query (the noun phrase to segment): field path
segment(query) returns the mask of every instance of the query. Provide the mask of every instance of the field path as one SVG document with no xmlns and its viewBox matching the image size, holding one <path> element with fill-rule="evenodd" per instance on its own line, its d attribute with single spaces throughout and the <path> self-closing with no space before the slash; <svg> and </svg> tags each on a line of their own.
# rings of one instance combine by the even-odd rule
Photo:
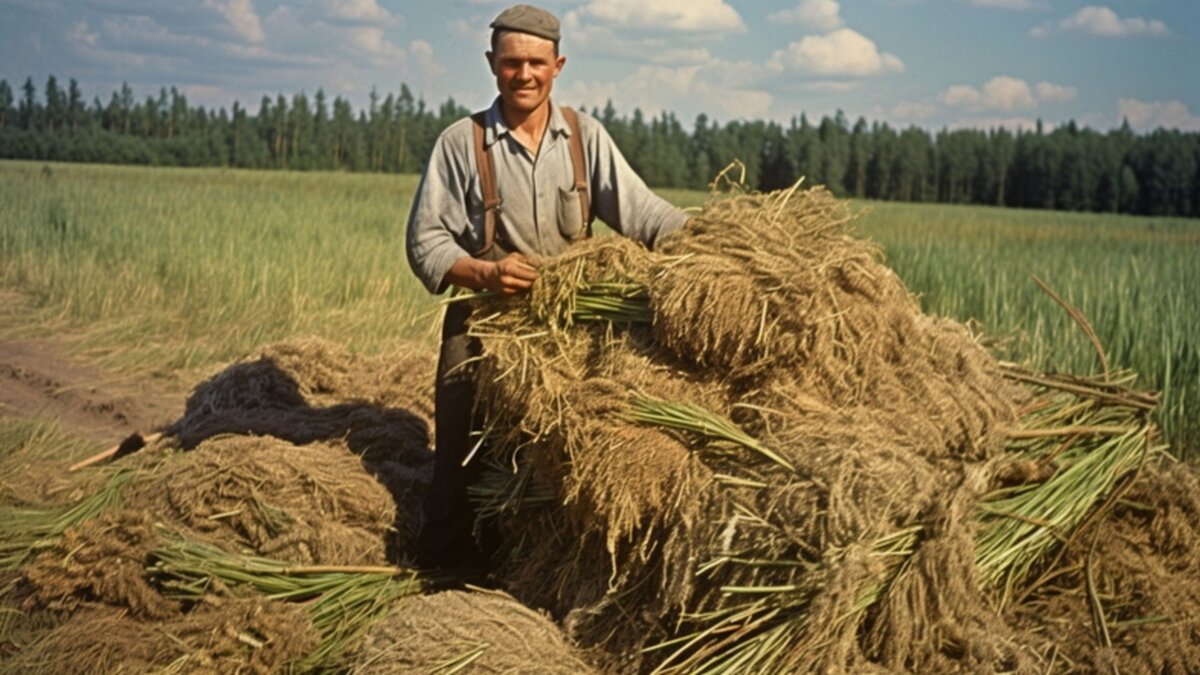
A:
<svg viewBox="0 0 1200 675">
<path fill-rule="evenodd" d="M 143 377 L 130 377 L 106 372 L 70 356 L 65 346 L 54 339 L 26 340 L 0 340 L 0 417 L 57 417 L 65 431 L 105 444 L 115 444 L 134 432 L 150 433 L 182 416 L 186 392 L 170 388 L 166 383 Z"/>
</svg>

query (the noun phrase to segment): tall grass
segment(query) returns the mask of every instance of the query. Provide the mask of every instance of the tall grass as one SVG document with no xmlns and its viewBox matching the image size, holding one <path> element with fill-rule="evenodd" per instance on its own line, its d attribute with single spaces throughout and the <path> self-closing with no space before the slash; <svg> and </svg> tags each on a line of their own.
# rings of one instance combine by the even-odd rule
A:
<svg viewBox="0 0 1200 675">
<path fill-rule="evenodd" d="M 27 325 L 3 325 L 3 333 L 44 332 L 46 328 L 65 330 L 78 337 L 80 345 L 111 365 L 168 369 L 191 368 L 239 356 L 261 343 L 296 333 L 321 335 L 366 350 L 380 349 L 396 339 L 421 335 L 426 327 L 413 320 L 434 305 L 408 270 L 403 247 L 404 222 L 417 179 L 413 176 L 277 173 L 220 170 L 154 169 L 73 165 L 3 162 L 0 170 L 0 285 L 30 294 L 36 309 Z"/>
<path fill-rule="evenodd" d="M 1092 324 L 1113 368 L 1130 368 L 1143 376 L 1139 385 L 1163 391 L 1158 420 L 1178 455 L 1191 456 L 1200 450 L 1200 221 L 941 205 L 871 203 L 859 223 L 860 232 L 884 245 L 889 262 L 914 292 L 920 293 L 925 311 L 979 323 L 984 333 L 1000 339 L 999 344 L 1012 360 L 1028 361 L 1035 369 L 1097 374 L 1101 369 L 1094 348 L 1075 322 L 1032 281 L 1034 273 L 1085 315 Z"/>
<path fill-rule="evenodd" d="M 0 161 L 0 290 L 16 290 L 31 298 L 33 307 L 17 313 L 0 306 L 0 335 L 63 333 L 106 365 L 141 371 L 201 368 L 242 355 L 264 342 L 296 334 L 320 335 L 365 352 L 381 352 L 398 339 L 432 339 L 427 319 L 437 304 L 414 279 L 403 256 L 404 225 L 417 176 L 137 168 Z M 939 205 L 867 203 L 858 230 L 884 246 L 890 263 L 932 313 L 978 322 L 987 335 L 1006 338 L 1007 356 L 1038 368 L 1090 373 L 1099 370 L 1092 347 L 1068 316 L 1031 282 L 1034 272 L 1091 319 L 1114 367 L 1127 367 L 1144 374 L 1142 385 L 1165 391 L 1159 419 L 1179 455 L 1200 451 L 1200 281 L 1200 221 Z M 662 193 L 682 207 L 703 204 L 703 193 L 673 190 Z"/>
</svg>

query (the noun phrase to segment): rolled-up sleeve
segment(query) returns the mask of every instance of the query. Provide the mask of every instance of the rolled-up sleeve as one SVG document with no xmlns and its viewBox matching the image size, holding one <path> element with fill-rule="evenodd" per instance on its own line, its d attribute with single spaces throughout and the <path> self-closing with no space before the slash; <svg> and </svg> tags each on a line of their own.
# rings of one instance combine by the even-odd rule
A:
<svg viewBox="0 0 1200 675">
<path fill-rule="evenodd" d="M 472 169 L 467 158 L 448 140 L 449 134 L 443 134 L 436 142 L 428 165 L 422 177 L 410 210 L 406 236 L 407 258 L 414 273 L 431 293 L 440 294 L 449 286 L 445 279 L 446 274 L 457 260 L 470 254 L 458 243 L 470 226 L 466 203 Z"/>
<path fill-rule="evenodd" d="M 642 242 L 651 248 L 664 235 L 682 226 L 689 219 L 686 214 L 650 190 L 624 158 L 606 130 L 599 122 L 586 115 L 580 115 L 582 132 L 591 158 L 591 183 L 595 190 L 593 201 L 595 213 L 620 234 Z"/>
</svg>

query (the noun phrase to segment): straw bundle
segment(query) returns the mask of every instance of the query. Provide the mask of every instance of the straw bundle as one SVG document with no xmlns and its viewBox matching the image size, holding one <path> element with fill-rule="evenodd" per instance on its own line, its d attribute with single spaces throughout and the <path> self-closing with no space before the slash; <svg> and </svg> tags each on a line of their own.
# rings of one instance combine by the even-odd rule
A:
<svg viewBox="0 0 1200 675">
<path fill-rule="evenodd" d="M 672 672 L 787 672 L 879 666 L 920 670 L 1021 667 L 1037 657 L 1014 643 L 999 611 L 1150 451 L 1147 412 L 1154 404 L 1122 383 L 1045 381 L 997 363 L 965 328 L 926 316 L 873 246 L 849 236 L 847 207 L 821 190 L 770 193 L 717 200 L 653 253 L 622 239 L 595 239 L 546 264 L 528 298 L 479 300 L 471 330 L 485 345 L 480 402 L 487 421 L 485 458 L 496 472 L 476 492 L 512 543 L 502 576 L 521 600 L 552 610 L 581 644 L 605 648 L 617 658 L 645 650 L 641 668 Z"/>
<path fill-rule="evenodd" d="M 559 628 L 545 616 L 531 610 L 504 593 L 478 590 L 474 591 L 448 591 L 427 595 L 406 597 L 397 602 L 388 615 L 370 629 L 358 660 L 351 671 L 358 675 L 401 673 L 440 673 L 467 672 L 485 674 L 525 673 L 531 675 L 584 675 L 592 671 L 566 641 Z"/>
</svg>

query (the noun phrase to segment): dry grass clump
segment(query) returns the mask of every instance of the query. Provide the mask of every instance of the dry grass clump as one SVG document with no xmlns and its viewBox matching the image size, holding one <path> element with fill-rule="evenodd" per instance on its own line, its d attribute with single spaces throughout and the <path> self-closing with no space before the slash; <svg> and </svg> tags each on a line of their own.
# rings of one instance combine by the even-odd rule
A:
<svg viewBox="0 0 1200 675">
<path fill-rule="evenodd" d="M 1010 620 L 1025 631 L 1024 637 L 1058 663 L 1062 672 L 1185 673 L 1200 670 L 1200 541 L 1200 478 L 1193 467 L 1176 464 L 1152 465 L 1115 506 L 1111 519 L 1101 520 L 1075 540 L 1066 553 L 1058 574 L 1033 590 L 1027 599 L 1010 610 Z"/>
<path fill-rule="evenodd" d="M 115 673 L 178 672 L 216 674 L 236 672 L 263 675 L 285 671 L 289 665 L 315 647 L 317 638 L 303 608 L 295 604 L 258 598 L 232 598 L 166 620 L 144 621 L 131 617 L 125 609 L 100 605 L 89 605 L 81 609 L 59 626 L 43 635 L 8 664 L 14 672 L 72 675 L 79 673 Z"/>
<path fill-rule="evenodd" d="M 39 605 L 55 609 L 73 610 L 87 603 L 100 602 L 122 607 L 135 616 L 151 619 L 164 619 L 182 611 L 179 603 L 160 594 L 144 576 L 152 552 L 160 543 L 152 517 L 147 513 L 122 509 L 109 511 L 68 530 L 60 540 L 24 568 L 24 580 L 29 586 L 31 596 Z"/>
<path fill-rule="evenodd" d="M 163 522 L 180 525 L 202 538 L 299 564 L 385 564 L 395 522 L 415 523 L 420 513 L 399 513 L 387 489 L 363 469 L 362 461 L 340 442 L 316 442 L 300 446 L 270 437 L 224 435 L 210 438 L 188 452 L 170 458 L 152 475 L 128 488 L 124 503 L 131 509 L 143 510 Z"/>
<path fill-rule="evenodd" d="M 447 591 L 428 595 L 407 597 L 397 602 L 388 616 L 375 624 L 365 638 L 362 651 L 351 672 L 359 675 L 401 673 L 440 673 L 463 672 L 486 674 L 528 673 L 532 675 L 574 675 L 594 672 L 564 637 L 561 630 L 547 617 L 529 609 L 506 594 L 492 591 Z"/>
<path fill-rule="evenodd" d="M 998 611 L 1063 540 L 1148 454 L 1146 404 L 1122 382 L 1032 382 L 995 361 L 965 327 L 925 315 L 874 246 L 851 237 L 846 206 L 821 189 L 728 197 L 714 202 L 652 253 L 620 238 L 588 241 L 544 265 L 528 297 L 478 301 L 471 330 L 486 347 L 478 382 L 486 432 L 479 455 L 492 466 L 487 488 L 476 492 L 512 544 L 501 574 L 517 598 L 551 610 L 582 645 L 603 648 L 626 669 L 671 672 L 799 672 L 883 667 L 916 671 L 1022 669 L 1041 658 L 1018 642 Z M 1104 428 L 1103 433 L 1060 431 L 1070 426 Z"/>
<path fill-rule="evenodd" d="M 334 494 L 320 496 L 321 486 L 348 481 L 341 493 L 357 491 L 357 485 L 369 483 L 362 469 L 389 492 L 397 515 L 391 525 L 398 531 L 391 554 L 395 558 L 410 550 L 420 524 L 421 494 L 432 476 L 432 384 L 436 359 L 414 347 L 370 359 L 349 353 L 342 347 L 320 339 L 298 339 L 267 345 L 249 358 L 230 365 L 197 386 L 189 398 L 184 416 L 170 427 L 165 445 L 192 449 L 218 436 L 270 436 L 280 440 L 273 447 L 280 457 L 261 456 L 265 474 L 277 478 L 272 489 L 280 489 L 301 476 L 286 474 L 291 447 L 312 445 L 327 455 L 341 457 L 337 466 L 307 466 L 313 480 L 301 483 L 313 499 L 334 499 Z M 266 510 L 253 505 L 263 500 L 247 491 L 257 470 L 248 468 L 237 478 L 230 478 L 241 485 L 231 495 L 203 498 L 213 503 L 243 502 L 252 508 L 214 506 L 208 517 L 240 509 L 233 517 L 241 536 L 261 541 L 281 539 L 269 510 L 282 505 L 268 497 Z M 203 471 L 212 471 L 235 458 L 213 459 Z M 360 551 L 352 547 L 337 555 L 347 560 Z M 358 456 L 362 467 L 354 466 L 345 449 Z M 367 485 L 363 499 L 378 492 Z M 351 526 L 359 525 L 363 519 L 353 515 Z M 191 466 L 181 466 L 180 473 L 191 473 Z M 297 457 L 314 456 L 301 450 Z M 260 553 L 275 552 L 254 546 Z M 278 542 L 289 547 L 285 536 Z"/>
<path fill-rule="evenodd" d="M 419 525 L 419 503 L 431 466 L 428 425 L 431 409 L 432 359 L 405 352 L 376 359 L 359 358 L 328 342 L 301 340 L 267 346 L 250 360 L 236 363 L 197 387 L 184 417 L 161 438 L 131 457 L 119 459 L 107 486 L 72 505 L 5 507 L 8 518 L 0 536 L 4 565 L 18 574 L 7 586 L 1 637 L 3 665 L 49 672 L 93 668 L 101 672 L 181 669 L 188 672 L 305 672 L 344 668 L 367 627 L 399 597 L 420 591 L 422 584 L 388 562 L 403 558 Z M 103 629 L 111 642 L 91 633 Z"/>
</svg>

